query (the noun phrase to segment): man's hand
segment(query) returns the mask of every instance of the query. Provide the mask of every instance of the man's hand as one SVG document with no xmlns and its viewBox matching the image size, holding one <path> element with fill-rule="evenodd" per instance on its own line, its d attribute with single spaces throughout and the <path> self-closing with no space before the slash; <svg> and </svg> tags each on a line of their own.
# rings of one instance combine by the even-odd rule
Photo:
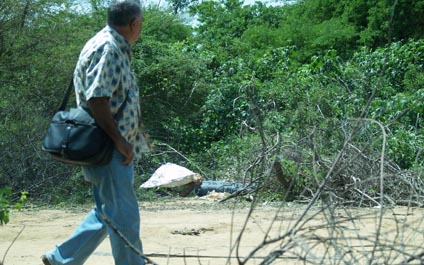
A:
<svg viewBox="0 0 424 265">
<path fill-rule="evenodd" d="M 118 150 L 125 158 L 122 162 L 126 165 L 128 165 L 133 161 L 134 157 L 133 149 L 131 145 L 122 137 L 121 136 L 121 140 L 117 142 L 115 142 L 116 147 Z"/>
<path fill-rule="evenodd" d="M 88 105 L 91 111 L 93 116 L 97 123 L 106 133 L 113 141 L 117 149 L 125 158 L 122 162 L 127 165 L 131 163 L 134 157 L 133 149 L 130 143 L 123 138 L 120 133 L 112 116 L 109 106 L 109 98 L 105 97 L 99 97 L 95 98 L 91 98 L 88 102 Z"/>
</svg>

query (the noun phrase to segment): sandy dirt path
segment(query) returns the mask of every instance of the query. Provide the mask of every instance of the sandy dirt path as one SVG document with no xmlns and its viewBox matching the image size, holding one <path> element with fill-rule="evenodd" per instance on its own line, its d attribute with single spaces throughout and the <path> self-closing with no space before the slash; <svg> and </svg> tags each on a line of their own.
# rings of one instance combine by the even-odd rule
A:
<svg viewBox="0 0 424 265">
<path fill-rule="evenodd" d="M 249 210 L 248 205 L 234 207 L 232 203 L 221 205 L 212 200 L 192 198 L 154 202 L 140 202 L 140 211 L 142 220 L 141 233 L 145 254 L 158 264 L 180 265 L 185 264 L 208 264 L 212 265 L 229 264 L 238 264 L 235 258 L 228 262 L 226 257 L 230 255 L 230 249 L 242 228 Z M 11 213 L 11 222 L 5 226 L 0 227 L 0 261 L 13 240 L 24 226 L 22 233 L 8 251 L 4 265 L 41 265 L 40 256 L 71 234 L 90 209 L 88 207 L 76 209 L 45 209 L 27 210 Z M 288 227 L 292 226 L 303 212 L 304 206 L 284 207 L 278 212 L 276 207 L 263 205 L 254 211 L 247 224 L 238 252 L 239 256 L 246 256 L 263 241 L 267 230 L 271 238 L 279 235 L 286 231 Z M 413 253 L 418 253 L 424 242 L 423 209 L 413 209 L 399 208 L 386 213 L 383 225 L 384 232 L 382 237 L 391 237 L 394 231 L 405 228 L 401 238 L 407 238 L 408 245 L 414 245 L 419 249 Z M 364 236 L 375 234 L 377 218 L 370 216 L 364 219 L 348 223 L 355 227 L 346 226 L 344 234 L 348 234 L 351 229 L 356 237 L 360 232 Z M 105 240 L 88 260 L 86 265 L 108 265 L 113 263 L 109 241 Z M 301 231 L 308 237 L 328 236 L 328 230 L 308 231 L 307 227 L 318 227 L 325 223 L 326 215 L 314 216 L 312 211 L 309 220 Z M 246 264 L 260 264 L 264 257 L 272 251 L 280 248 L 280 242 L 258 251 L 255 255 L 260 258 L 251 260 Z M 284 259 L 275 260 L 273 264 L 303 264 L 303 262 L 289 258 L 295 256 L 294 251 Z M 340 211 L 337 216 L 345 218 L 353 212 Z M 360 242 L 362 250 L 370 247 L 364 244 Z M 310 247 L 310 251 L 318 251 L 318 247 Z M 397 238 L 389 238 L 388 241 L 400 240 L 398 235 Z M 406 227 L 412 227 L 412 233 L 406 231 Z M 230 256 L 234 256 L 238 253 L 233 250 Z M 357 212 L 358 216 L 362 215 L 362 210 Z M 306 250 L 297 250 L 298 254 Z M 184 254 L 189 257 L 181 258 Z M 378 212 L 372 209 L 367 211 Z M 166 257 L 169 253 L 172 258 Z"/>
</svg>

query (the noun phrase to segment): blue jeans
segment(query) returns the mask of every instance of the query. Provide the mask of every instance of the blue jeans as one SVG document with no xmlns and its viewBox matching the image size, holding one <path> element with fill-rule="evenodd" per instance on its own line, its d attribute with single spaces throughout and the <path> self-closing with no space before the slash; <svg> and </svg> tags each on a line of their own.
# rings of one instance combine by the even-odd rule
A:
<svg viewBox="0 0 424 265">
<path fill-rule="evenodd" d="M 140 218 L 137 199 L 134 190 L 134 175 L 133 162 L 128 166 L 122 163 L 124 157 L 115 149 L 112 160 L 108 165 L 92 167 L 83 167 L 85 178 L 93 184 L 93 190 L 96 207 L 87 215 L 85 219 L 76 230 L 73 235 L 46 255 L 52 265 L 65 264 L 72 264 L 79 265 L 83 264 L 105 238 L 109 234 L 115 264 L 120 265 L 144 265 L 144 259 L 140 257 L 135 252 L 125 245 L 124 241 L 101 219 L 102 211 L 114 226 L 124 235 L 133 246 L 142 251 L 142 245 L 139 235 Z"/>
</svg>

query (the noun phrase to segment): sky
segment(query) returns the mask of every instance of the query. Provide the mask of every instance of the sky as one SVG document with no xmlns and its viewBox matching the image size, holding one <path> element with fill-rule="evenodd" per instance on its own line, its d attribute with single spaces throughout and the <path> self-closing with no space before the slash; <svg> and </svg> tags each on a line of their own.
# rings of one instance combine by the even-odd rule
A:
<svg viewBox="0 0 424 265">
<path fill-rule="evenodd" d="M 244 0 L 245 5 L 251 5 L 255 3 L 256 2 L 261 2 L 267 5 L 284 5 L 282 4 L 287 3 L 295 1 L 296 0 Z M 77 11 L 82 12 L 86 12 L 90 7 L 90 0 L 73 0 L 73 1 L 76 5 L 76 7 Z M 160 7 L 167 7 L 167 0 L 140 0 L 143 6 L 152 6 L 156 5 Z M 189 21 L 190 25 L 195 27 L 197 25 L 197 21 L 196 18 L 189 18 Z M 100 0 L 101 2 L 106 3 L 110 0 Z"/>
<path fill-rule="evenodd" d="M 244 0 L 244 3 L 247 5 L 253 4 L 256 2 L 260 2 L 271 5 L 282 4 L 283 2 L 287 2 L 289 0 Z M 141 0 L 142 5 L 156 5 L 162 7 L 166 7 L 167 5 L 167 1 L 165 0 Z M 85 5 L 89 6 L 90 4 L 89 5 L 90 0 L 74 0 L 74 2 L 78 4 L 83 8 L 82 6 Z M 105 2 L 108 0 L 102 0 Z"/>
</svg>

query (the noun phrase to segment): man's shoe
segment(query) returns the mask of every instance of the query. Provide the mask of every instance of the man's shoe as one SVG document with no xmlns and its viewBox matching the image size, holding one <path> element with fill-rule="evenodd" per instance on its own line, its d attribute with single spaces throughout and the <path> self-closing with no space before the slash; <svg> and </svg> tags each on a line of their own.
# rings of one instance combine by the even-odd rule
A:
<svg viewBox="0 0 424 265">
<path fill-rule="evenodd" d="M 46 255 L 43 255 L 41 258 L 44 265 L 51 265 L 51 264 L 48 259 Z"/>
</svg>

